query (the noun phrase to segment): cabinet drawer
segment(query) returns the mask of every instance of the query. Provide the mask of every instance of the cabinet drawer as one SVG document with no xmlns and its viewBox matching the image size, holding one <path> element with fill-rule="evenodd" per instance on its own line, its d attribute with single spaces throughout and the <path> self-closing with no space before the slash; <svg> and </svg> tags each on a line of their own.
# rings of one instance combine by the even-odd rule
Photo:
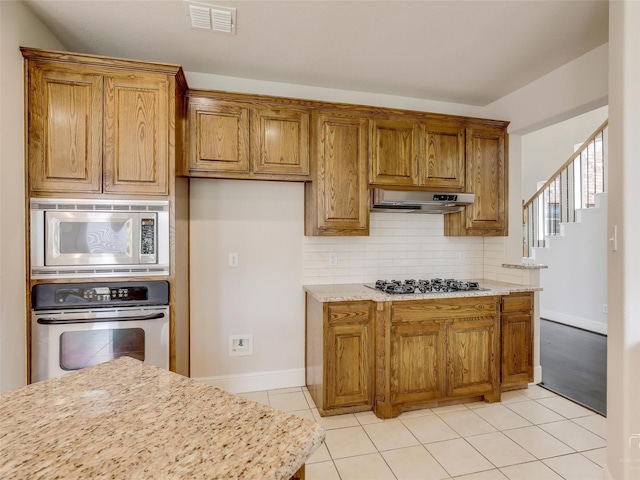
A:
<svg viewBox="0 0 640 480">
<path fill-rule="evenodd" d="M 357 302 L 331 303 L 325 304 L 327 311 L 327 315 L 328 323 L 331 325 L 342 323 L 365 323 L 369 321 L 371 317 L 371 311 L 372 303 L 368 301 L 363 302 Z"/>
<path fill-rule="evenodd" d="M 519 312 L 530 312 L 533 308 L 533 292 L 526 292 L 522 293 L 516 293 L 506 296 L 502 297 L 502 313 Z"/>
<path fill-rule="evenodd" d="M 446 299 L 423 300 L 394 302 L 392 306 L 392 323 L 405 322 L 420 322 L 430 320 L 450 321 L 460 318 L 494 316 L 497 312 L 497 297 L 491 296 L 485 297 L 463 297 Z"/>
</svg>

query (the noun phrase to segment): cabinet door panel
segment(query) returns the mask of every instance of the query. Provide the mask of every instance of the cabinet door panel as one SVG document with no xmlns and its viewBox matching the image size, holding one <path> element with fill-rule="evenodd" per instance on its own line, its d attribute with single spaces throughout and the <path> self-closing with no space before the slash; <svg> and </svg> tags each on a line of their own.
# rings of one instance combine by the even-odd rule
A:
<svg viewBox="0 0 640 480">
<path fill-rule="evenodd" d="M 446 189 L 453 191 L 464 191 L 465 183 L 465 165 L 464 132 L 463 128 L 432 125 L 425 125 L 423 149 L 424 157 L 420 166 L 420 184 L 431 188 Z"/>
<path fill-rule="evenodd" d="M 105 133 L 104 156 L 104 192 L 121 193 L 168 194 L 168 116 L 169 112 L 168 101 L 169 82 L 165 76 L 146 75 L 106 76 L 105 81 Z"/>
<path fill-rule="evenodd" d="M 273 109 L 259 108 L 252 111 L 251 128 L 251 153 L 253 164 L 253 171 L 257 173 L 309 175 L 309 114 L 301 110 L 289 109 Z"/>
<path fill-rule="evenodd" d="M 189 152 L 189 169 L 198 171 L 247 173 L 249 169 L 249 109 L 243 106 L 218 101 L 211 99 L 203 99 L 190 102 L 188 115 L 190 127 Z"/>
<path fill-rule="evenodd" d="M 31 68 L 28 117 L 29 121 L 28 130 L 29 168 L 30 186 L 32 191 L 58 191 L 100 193 L 102 185 L 102 113 L 103 84 L 101 75 L 84 74 L 59 70 L 46 65 Z"/>
<path fill-rule="evenodd" d="M 532 341 L 531 316 L 527 315 L 512 315 L 503 317 L 502 356 L 503 361 L 502 368 L 503 384 L 526 383 L 532 380 Z"/>
<path fill-rule="evenodd" d="M 317 170 L 314 180 L 313 192 L 317 194 L 315 215 L 318 227 L 311 225 L 313 234 L 343 235 L 368 235 L 368 192 L 366 176 L 366 153 L 367 139 L 366 120 L 358 117 L 322 114 L 317 119 Z"/>
<path fill-rule="evenodd" d="M 448 395 L 478 395 L 492 391 L 496 372 L 493 364 L 496 360 L 495 335 L 494 319 L 471 319 L 467 321 L 459 321 L 448 325 L 447 341 L 449 369 Z"/>
<path fill-rule="evenodd" d="M 504 130 L 474 128 L 467 131 L 467 184 L 476 196 L 474 204 L 466 208 L 466 228 L 490 231 L 506 231 L 506 189 L 505 185 L 506 171 L 506 166 L 504 162 L 505 142 Z"/>
<path fill-rule="evenodd" d="M 373 185 L 391 185 L 395 186 L 406 185 L 414 186 L 418 185 L 418 173 L 417 169 L 419 150 L 419 137 L 420 133 L 418 123 L 411 120 L 392 120 L 376 119 L 371 121 L 371 133 L 370 178 L 369 183 Z"/>
<path fill-rule="evenodd" d="M 395 325 L 391 328 L 391 397 L 393 404 L 428 401 L 444 396 L 445 388 L 445 370 L 444 353 L 445 337 L 443 324 L 435 322 L 422 322 L 409 324 Z"/>
<path fill-rule="evenodd" d="M 507 185 L 508 171 L 506 158 L 507 144 L 506 129 L 478 126 L 466 129 L 466 163 L 465 190 L 475 193 L 476 197 L 473 205 L 467 206 L 464 212 L 445 215 L 444 224 L 445 235 L 460 236 L 506 236 L 508 232 L 507 212 L 508 208 L 508 192 Z"/>
<path fill-rule="evenodd" d="M 502 388 L 526 387 L 528 383 L 533 381 L 533 308 L 534 296 L 532 292 L 524 292 L 509 295 L 502 298 L 502 310 L 501 329 L 502 343 L 501 382 Z"/>
<path fill-rule="evenodd" d="M 368 405 L 372 404 L 373 386 L 372 341 L 369 324 L 359 323 L 355 324 L 344 324 L 331 327 L 326 330 L 325 346 L 326 356 L 326 396 L 325 409 L 346 406 Z"/>
</svg>

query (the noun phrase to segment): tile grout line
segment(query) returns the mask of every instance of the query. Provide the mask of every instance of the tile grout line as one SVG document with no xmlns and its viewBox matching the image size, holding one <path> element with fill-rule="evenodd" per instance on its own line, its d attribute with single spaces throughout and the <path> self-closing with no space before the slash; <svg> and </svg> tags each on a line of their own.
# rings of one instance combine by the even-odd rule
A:
<svg viewBox="0 0 640 480">
<path fill-rule="evenodd" d="M 546 425 L 563 421 L 569 421 L 576 426 L 585 430 L 606 442 L 606 439 L 596 433 L 574 421 L 574 418 L 585 418 L 597 414 L 593 411 L 586 415 L 570 418 L 539 402 L 537 398 L 529 398 L 525 396 L 521 401 L 508 403 L 520 403 L 526 401 L 532 401 L 558 415 L 561 419 L 548 422 L 534 423 L 510 408 L 508 404 L 502 403 L 495 404 L 504 406 L 523 420 L 532 424 L 528 426 L 508 428 L 501 429 L 478 414 L 475 409 L 469 407 L 465 404 L 461 404 L 465 407 L 451 412 L 432 412 L 423 416 L 435 415 L 439 420 L 443 422 L 457 434 L 459 439 L 461 439 L 494 468 L 472 472 L 468 474 L 480 473 L 493 470 L 499 471 L 503 475 L 507 475 L 501 470 L 504 468 L 531 463 L 540 462 L 563 478 L 564 477 L 544 461 L 569 456 L 577 454 L 596 468 L 603 468 L 597 463 L 582 453 L 607 447 L 596 447 L 581 451 L 575 449 L 551 433 L 543 429 L 539 425 Z M 513 442 L 534 458 L 533 460 L 506 465 L 502 467 L 496 465 L 468 441 L 468 437 L 473 437 L 490 433 L 499 433 Z M 518 429 L 536 427 L 552 437 L 570 449 L 572 453 L 567 453 L 544 458 L 539 458 L 526 448 L 508 436 L 503 432 Z M 496 432 L 489 432 L 463 436 L 440 415 L 444 413 L 455 413 L 457 412 L 472 412 L 481 420 L 494 428 Z M 336 427 L 327 430 L 342 430 L 348 428 L 359 427 L 374 447 L 376 452 L 382 459 L 389 469 L 392 475 L 397 479 L 398 477 L 384 456 L 384 452 L 405 449 L 413 446 L 393 448 L 388 450 L 380 450 L 367 431 L 366 426 L 386 422 L 374 422 L 364 423 L 355 414 L 351 414 L 354 418 L 356 425 Z M 433 444 L 442 443 L 451 439 L 434 442 L 422 443 L 400 417 L 396 420 L 408 431 L 413 439 L 425 450 L 427 454 L 431 456 L 438 466 L 452 478 L 451 474 L 437 458 L 432 455 L 427 446 Z M 310 416 L 315 419 L 313 408 L 304 392 L 300 388 L 308 408 L 299 411 L 309 412 Z M 337 466 L 336 461 L 327 445 L 326 446 L 330 460 L 339 478 L 343 479 Z M 343 459 L 354 458 L 372 454 L 367 454 L 347 456 Z M 275 395 L 266 391 L 269 404 L 271 403 L 271 397 Z M 552 395 L 540 399 L 554 398 Z M 286 393 L 298 393 L 296 392 L 282 392 Z M 564 398 L 558 395 L 557 398 Z M 290 413 L 295 414 L 292 410 Z"/>
</svg>

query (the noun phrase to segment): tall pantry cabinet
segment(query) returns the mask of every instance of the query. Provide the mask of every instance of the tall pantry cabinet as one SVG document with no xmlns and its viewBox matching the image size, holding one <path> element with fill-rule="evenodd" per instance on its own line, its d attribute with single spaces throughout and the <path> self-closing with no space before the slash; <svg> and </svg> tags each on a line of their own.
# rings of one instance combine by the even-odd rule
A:
<svg viewBox="0 0 640 480">
<path fill-rule="evenodd" d="M 176 159 L 181 158 L 185 124 L 184 93 L 187 87 L 181 66 L 143 62 L 72 53 L 46 51 L 21 47 L 25 61 L 25 78 L 27 149 L 27 219 L 29 215 L 28 199 L 32 197 L 99 198 L 121 199 L 126 198 L 168 200 L 170 205 L 170 273 L 168 277 L 150 277 L 149 280 L 162 279 L 170 282 L 170 370 L 189 375 L 188 236 L 188 178 L 176 178 Z M 35 281 L 29 279 L 28 292 Z M 28 220 L 25 228 L 29 239 Z M 134 278 L 119 278 L 114 280 L 130 280 Z"/>
</svg>

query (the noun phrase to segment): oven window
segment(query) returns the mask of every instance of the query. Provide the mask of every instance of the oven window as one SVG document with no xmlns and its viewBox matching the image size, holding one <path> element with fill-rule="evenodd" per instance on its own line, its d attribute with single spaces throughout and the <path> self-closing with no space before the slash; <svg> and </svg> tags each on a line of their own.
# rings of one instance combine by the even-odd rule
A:
<svg viewBox="0 0 640 480">
<path fill-rule="evenodd" d="M 126 222 L 102 222 L 93 221 L 89 222 L 60 222 L 60 244 L 59 246 L 61 254 L 125 254 L 129 253 L 129 233 L 127 227 Z"/>
<path fill-rule="evenodd" d="M 145 331 L 141 328 L 123 328 L 121 329 L 87 330 L 65 332 L 60 335 L 60 367 L 64 370 L 76 370 L 108 361 L 125 355 L 143 361 L 145 357 L 144 347 L 145 343 Z"/>
</svg>

